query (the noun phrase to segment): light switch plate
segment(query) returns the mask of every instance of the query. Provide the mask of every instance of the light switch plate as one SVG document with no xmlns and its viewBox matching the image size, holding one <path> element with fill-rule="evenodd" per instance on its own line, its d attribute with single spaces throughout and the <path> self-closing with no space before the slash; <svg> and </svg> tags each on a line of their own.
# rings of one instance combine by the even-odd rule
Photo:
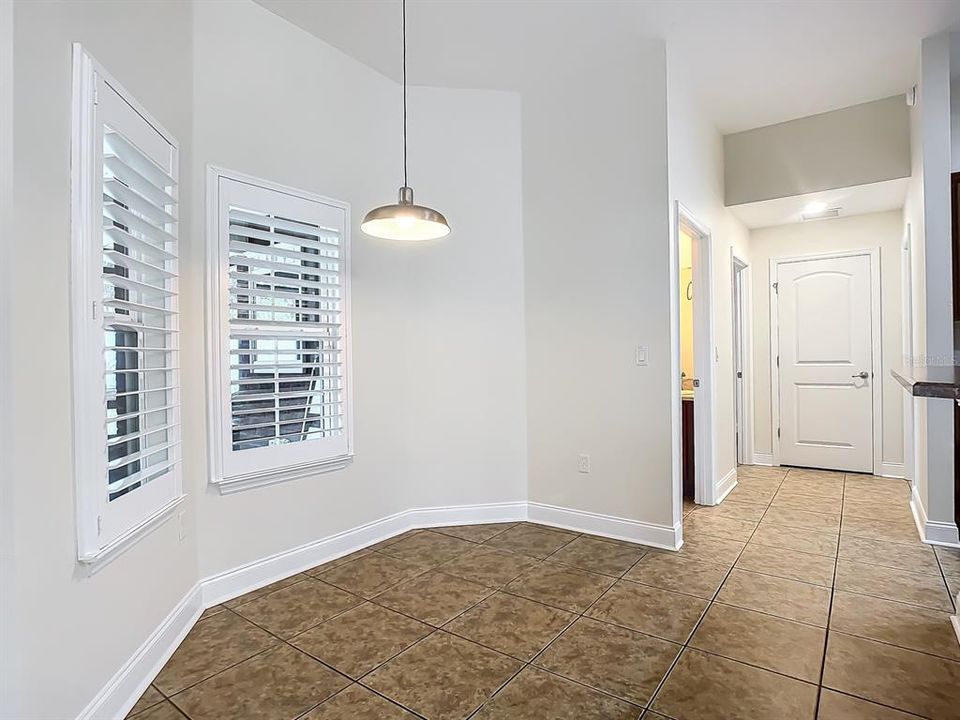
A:
<svg viewBox="0 0 960 720">
<path fill-rule="evenodd" d="M 636 348 L 636 364 L 639 366 L 648 366 L 648 347 L 639 345 Z"/>
</svg>

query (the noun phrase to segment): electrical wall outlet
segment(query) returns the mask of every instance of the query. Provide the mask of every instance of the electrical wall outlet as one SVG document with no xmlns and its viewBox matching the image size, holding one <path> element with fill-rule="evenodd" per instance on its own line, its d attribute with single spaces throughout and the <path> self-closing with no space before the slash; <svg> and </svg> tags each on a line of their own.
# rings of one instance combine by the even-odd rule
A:
<svg viewBox="0 0 960 720">
<path fill-rule="evenodd" d="M 644 366 L 648 365 L 648 347 L 639 345 L 636 348 L 636 365 L 640 366 Z"/>
<path fill-rule="evenodd" d="M 583 473 L 590 473 L 591 469 L 591 464 L 590 455 L 586 454 L 579 454 L 577 464 L 578 468 L 578 472 Z"/>
</svg>

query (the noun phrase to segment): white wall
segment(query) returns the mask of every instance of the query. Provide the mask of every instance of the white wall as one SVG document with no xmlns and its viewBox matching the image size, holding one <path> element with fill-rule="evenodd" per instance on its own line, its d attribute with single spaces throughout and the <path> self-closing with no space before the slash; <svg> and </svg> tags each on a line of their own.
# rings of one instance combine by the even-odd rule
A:
<svg viewBox="0 0 960 720">
<path fill-rule="evenodd" d="M 754 287 L 753 300 L 755 448 L 757 453 L 772 453 L 773 424 L 771 403 L 769 261 L 776 258 L 791 257 L 835 251 L 880 248 L 881 280 L 881 328 L 882 400 L 882 462 L 898 472 L 903 462 L 903 393 L 901 387 L 891 376 L 890 370 L 900 366 L 902 357 L 901 246 L 904 217 L 899 210 L 758 229 L 750 232 L 750 249 Z"/>
<path fill-rule="evenodd" d="M 17 506 L 12 533 L 16 552 L 15 607 L 17 611 L 16 680 L 3 699 L 2 716 L 19 720 L 75 717 L 197 580 L 195 533 L 188 522 L 186 541 L 178 541 L 177 522 L 168 522 L 91 578 L 77 562 L 70 410 L 70 167 L 71 41 L 80 41 L 181 141 L 184 158 L 189 157 L 192 80 L 191 7 L 189 2 L 143 0 L 135 3 L 97 2 L 17 2 L 15 8 L 14 185 L 14 242 L 5 247 L 4 264 L 11 268 L 10 283 L 10 376 L 16 378 L 7 412 L 18 419 L 9 430 L 16 455 L 4 468 L 4 481 L 12 484 Z M 192 192 L 194 179 L 185 161 L 181 181 L 185 198 Z M 187 419 L 185 437 L 202 429 L 202 418 Z M 201 338 L 185 337 L 184 348 L 192 354 Z M 181 215 L 189 224 L 194 209 L 186 204 Z M 187 449 L 184 457 L 197 462 L 195 451 Z"/>
<path fill-rule="evenodd" d="M 732 205 L 871 183 L 909 176 L 910 169 L 909 118 L 904 96 L 888 98 L 725 136 L 725 195 L 727 204 Z"/>
<path fill-rule="evenodd" d="M 639 40 L 623 45 L 586 33 L 578 39 L 577 52 L 561 56 L 523 96 L 523 142 L 524 258 L 526 310 L 529 497 L 531 501 L 672 527 L 670 379 L 669 281 L 665 66 L 663 42 Z M 591 454 L 592 473 L 577 473 L 577 454 Z M 635 364 L 635 345 L 649 347 L 649 366 Z"/>
<path fill-rule="evenodd" d="M 208 162 L 350 202 L 353 222 L 353 329 L 356 460 L 345 470 L 223 497 L 199 477 L 201 577 L 211 575 L 410 508 L 520 500 L 525 492 L 524 391 L 519 97 L 512 93 L 416 88 L 409 95 L 410 179 L 419 200 L 446 212 L 454 233 L 441 242 L 404 246 L 363 236 L 358 225 L 367 209 L 392 201 L 401 182 L 400 89 L 394 82 L 251 2 L 198 3 L 195 12 L 195 136 L 197 173 Z M 202 217 L 196 223 L 197 248 L 186 261 L 201 268 Z M 197 356 L 194 374 L 202 376 L 202 358 Z M 257 102 L 251 102 L 250 87 L 257 88 Z"/>
<path fill-rule="evenodd" d="M 667 85 L 668 89 L 668 135 L 670 206 L 680 201 L 712 234 L 712 302 L 715 327 L 714 344 L 715 376 L 714 411 L 716 443 L 714 450 L 714 484 L 718 483 L 736 468 L 736 441 L 733 346 L 732 274 L 731 253 L 743 260 L 749 260 L 748 231 L 724 206 L 724 171 L 723 138 L 698 107 L 682 73 L 672 71 L 671 50 L 668 45 Z"/>
</svg>

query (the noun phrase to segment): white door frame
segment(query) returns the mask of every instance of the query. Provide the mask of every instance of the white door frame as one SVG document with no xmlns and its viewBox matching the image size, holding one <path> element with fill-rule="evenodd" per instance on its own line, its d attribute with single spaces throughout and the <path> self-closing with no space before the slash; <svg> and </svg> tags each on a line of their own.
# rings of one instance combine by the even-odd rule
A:
<svg viewBox="0 0 960 720">
<path fill-rule="evenodd" d="M 753 354 L 752 331 L 752 280 L 750 264 L 738 256 L 731 247 L 731 268 L 732 318 L 734 325 L 733 351 L 734 359 L 733 367 L 734 377 L 735 421 L 738 428 L 737 464 L 752 464 L 754 451 L 753 432 L 753 375 L 752 360 Z M 736 374 L 737 360 L 738 355 L 742 374 L 738 391 Z M 739 337 L 736 331 L 736 327 L 740 327 Z"/>
<path fill-rule="evenodd" d="M 716 400 L 712 264 L 712 238 L 710 230 L 677 200 L 674 209 L 672 240 L 670 251 L 670 281 L 671 361 L 673 481 L 674 523 L 680 522 L 682 517 L 682 491 L 680 443 L 681 433 L 681 383 L 679 302 L 679 263 L 680 229 L 685 228 L 693 236 L 694 330 L 694 373 L 700 382 L 695 401 L 695 500 L 698 504 L 713 505 L 717 502 L 715 414 Z"/>
<path fill-rule="evenodd" d="M 914 334 L 913 311 L 912 240 L 912 224 L 907 223 L 904 230 L 901 248 L 902 327 L 902 368 L 907 369 L 913 366 L 913 338 Z M 917 455 L 915 441 L 917 434 L 915 430 L 915 399 L 910 393 L 904 393 L 903 406 L 903 449 L 904 475 L 913 488 L 916 482 L 916 459 Z"/>
<path fill-rule="evenodd" d="M 778 297 L 776 289 L 779 264 L 810 260 L 818 260 L 860 256 L 868 256 L 870 260 L 871 316 L 872 329 L 871 334 L 872 427 L 873 447 L 872 452 L 873 474 L 879 474 L 882 460 L 882 378 L 881 275 L 880 269 L 881 251 L 879 247 L 865 249 L 773 258 L 769 259 L 770 295 L 770 355 L 771 401 L 773 465 L 780 466 L 780 439 L 777 431 L 780 424 L 780 380 L 777 359 L 779 355 L 779 324 Z"/>
</svg>

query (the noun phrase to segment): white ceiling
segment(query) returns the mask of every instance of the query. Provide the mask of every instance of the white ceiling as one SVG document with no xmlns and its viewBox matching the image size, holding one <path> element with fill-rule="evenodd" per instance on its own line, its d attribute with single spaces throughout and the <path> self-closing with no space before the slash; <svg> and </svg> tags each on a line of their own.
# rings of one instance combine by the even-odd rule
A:
<svg viewBox="0 0 960 720">
<path fill-rule="evenodd" d="M 801 215 L 808 204 L 815 202 L 825 203 L 827 208 L 839 208 L 841 217 L 901 209 L 904 205 L 910 177 L 869 184 L 731 206 L 727 208 L 750 229 L 783 225 L 802 221 Z"/>
<path fill-rule="evenodd" d="M 915 82 L 920 39 L 940 31 L 960 27 L 960 0 L 625 0 L 408 0 L 409 79 L 412 84 L 520 90 L 537 77 L 557 54 L 577 52 L 578 37 L 594 33 L 614 42 L 649 36 L 667 38 L 671 71 L 686 75 L 704 110 L 725 134 L 903 93 Z M 387 75 L 399 79 L 399 0 L 257 0 L 260 4 Z"/>
</svg>

